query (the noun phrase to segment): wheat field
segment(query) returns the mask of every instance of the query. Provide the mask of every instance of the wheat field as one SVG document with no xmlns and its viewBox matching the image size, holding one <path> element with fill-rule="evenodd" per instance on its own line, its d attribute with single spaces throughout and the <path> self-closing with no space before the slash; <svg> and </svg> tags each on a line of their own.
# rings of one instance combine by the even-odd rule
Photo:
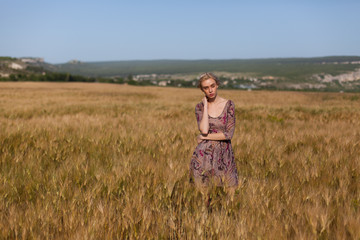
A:
<svg viewBox="0 0 360 240">
<path fill-rule="evenodd" d="M 194 112 L 195 104 L 201 100 L 202 93 L 197 89 L 146 87 L 92 83 L 56 83 L 2 82 L 0 89 L 0 239 L 360 239 L 360 147 L 360 95 L 344 93 L 317 93 L 219 90 L 219 95 L 234 101 L 236 108 L 236 129 L 232 141 L 240 182 L 232 200 L 225 189 L 210 188 L 209 193 L 212 199 L 210 206 L 206 206 L 206 198 L 189 183 L 189 170 L 190 158 L 196 146 L 197 126 Z"/>
</svg>

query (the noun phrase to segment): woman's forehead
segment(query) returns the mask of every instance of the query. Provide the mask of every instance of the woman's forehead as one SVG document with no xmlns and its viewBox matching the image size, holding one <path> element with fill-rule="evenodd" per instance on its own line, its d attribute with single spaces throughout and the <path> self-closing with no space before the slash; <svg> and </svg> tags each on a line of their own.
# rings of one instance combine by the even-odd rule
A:
<svg viewBox="0 0 360 240">
<path fill-rule="evenodd" d="M 210 78 L 209 79 L 202 81 L 201 84 L 203 87 L 210 86 L 215 83 L 216 85 L 216 81 L 214 79 Z"/>
</svg>

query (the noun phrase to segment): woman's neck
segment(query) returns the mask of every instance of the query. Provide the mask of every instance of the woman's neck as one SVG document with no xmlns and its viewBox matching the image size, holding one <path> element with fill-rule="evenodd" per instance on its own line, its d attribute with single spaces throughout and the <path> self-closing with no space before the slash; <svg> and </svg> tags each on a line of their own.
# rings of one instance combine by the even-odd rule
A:
<svg viewBox="0 0 360 240">
<path fill-rule="evenodd" d="M 220 97 L 216 96 L 215 97 L 215 98 L 208 100 L 208 103 L 212 105 L 212 104 L 216 104 L 220 101 Z"/>
</svg>

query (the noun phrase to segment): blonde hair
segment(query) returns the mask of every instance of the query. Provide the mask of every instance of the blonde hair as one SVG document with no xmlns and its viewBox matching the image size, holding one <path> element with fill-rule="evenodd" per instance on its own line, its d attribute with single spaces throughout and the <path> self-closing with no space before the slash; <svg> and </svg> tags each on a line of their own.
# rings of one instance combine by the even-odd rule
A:
<svg viewBox="0 0 360 240">
<path fill-rule="evenodd" d="M 197 86 L 198 88 L 202 89 L 201 83 L 206 80 L 211 79 L 215 80 L 215 81 L 218 86 L 220 85 L 220 81 L 216 75 L 210 72 L 206 72 L 202 74 L 199 77 L 199 78 Z"/>
</svg>

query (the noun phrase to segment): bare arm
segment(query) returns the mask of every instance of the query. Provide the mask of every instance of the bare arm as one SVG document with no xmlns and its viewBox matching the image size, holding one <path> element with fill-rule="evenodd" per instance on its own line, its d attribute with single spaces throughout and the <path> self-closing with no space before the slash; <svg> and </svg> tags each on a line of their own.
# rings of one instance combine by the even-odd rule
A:
<svg viewBox="0 0 360 240">
<path fill-rule="evenodd" d="M 217 133 L 212 133 L 205 135 L 199 135 L 201 140 L 228 140 L 224 134 L 225 133 L 219 132 Z"/>
<path fill-rule="evenodd" d="M 208 104 L 207 99 L 205 96 L 202 100 L 202 101 L 204 105 L 203 113 L 202 115 L 202 119 L 200 120 L 199 129 L 201 133 L 201 134 L 206 135 L 208 134 L 209 128 L 208 108 Z"/>
<path fill-rule="evenodd" d="M 231 140 L 233 136 L 235 128 L 235 106 L 233 102 L 231 101 L 226 113 L 227 115 L 227 120 L 225 130 L 225 132 L 212 133 L 208 134 L 200 134 L 197 138 L 198 143 L 202 141 L 203 140 L 219 140 L 217 141 L 224 140 Z"/>
</svg>

